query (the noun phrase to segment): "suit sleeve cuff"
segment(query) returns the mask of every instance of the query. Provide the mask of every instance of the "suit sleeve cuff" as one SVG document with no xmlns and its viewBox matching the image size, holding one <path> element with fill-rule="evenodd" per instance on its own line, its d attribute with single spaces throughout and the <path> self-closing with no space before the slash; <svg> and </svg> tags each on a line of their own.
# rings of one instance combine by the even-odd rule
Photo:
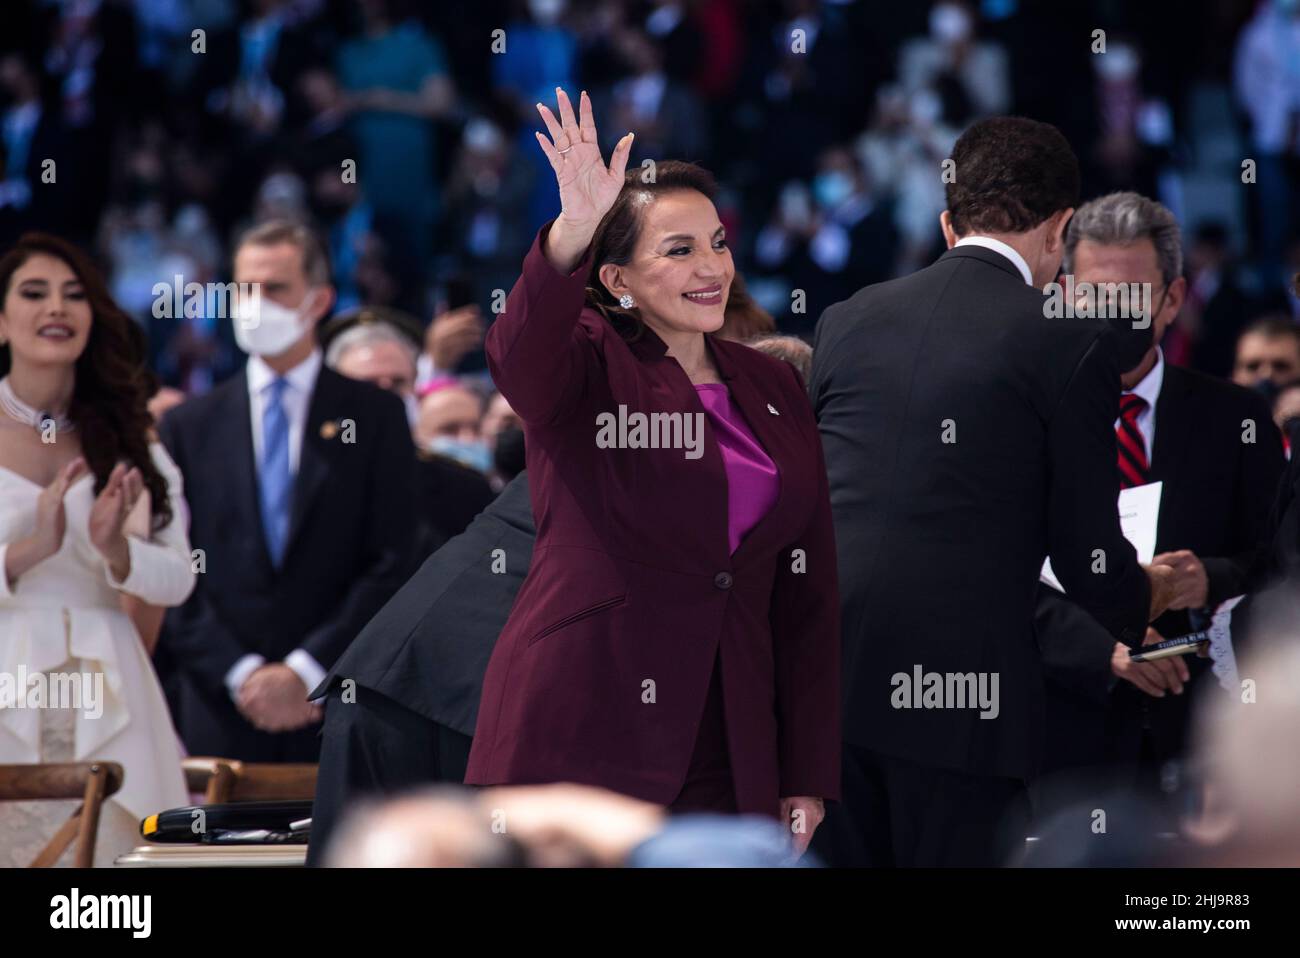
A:
<svg viewBox="0 0 1300 958">
<path fill-rule="evenodd" d="M 309 693 L 318 689 L 326 677 L 327 672 L 310 653 L 300 648 L 294 650 L 285 657 L 284 664 L 296 673 Z"/>
<path fill-rule="evenodd" d="M 249 676 L 266 662 L 264 657 L 255 653 L 251 653 L 243 655 L 226 674 L 224 681 L 231 698 L 237 702 L 240 689 Z"/>
</svg>

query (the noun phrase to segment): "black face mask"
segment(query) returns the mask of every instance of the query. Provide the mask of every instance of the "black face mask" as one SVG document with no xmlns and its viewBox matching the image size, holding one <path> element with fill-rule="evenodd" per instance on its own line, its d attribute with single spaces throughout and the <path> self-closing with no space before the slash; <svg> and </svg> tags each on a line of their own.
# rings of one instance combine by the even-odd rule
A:
<svg viewBox="0 0 1300 958">
<path fill-rule="evenodd" d="M 1125 372 L 1129 372 L 1138 366 L 1154 344 L 1155 318 L 1163 310 L 1168 290 L 1167 285 L 1158 306 L 1152 309 L 1145 328 L 1134 328 L 1134 323 L 1140 321 L 1142 317 L 1107 317 L 1107 322 L 1114 333 L 1117 346 L 1120 369 Z"/>
<path fill-rule="evenodd" d="M 506 427 L 499 432 L 496 439 L 493 460 L 495 471 L 507 482 L 526 469 L 524 435 L 522 430 L 516 427 Z"/>
<path fill-rule="evenodd" d="M 1251 388 L 1258 392 L 1271 406 L 1276 400 L 1280 390 L 1277 384 L 1272 379 L 1265 377 L 1254 384 Z"/>
</svg>

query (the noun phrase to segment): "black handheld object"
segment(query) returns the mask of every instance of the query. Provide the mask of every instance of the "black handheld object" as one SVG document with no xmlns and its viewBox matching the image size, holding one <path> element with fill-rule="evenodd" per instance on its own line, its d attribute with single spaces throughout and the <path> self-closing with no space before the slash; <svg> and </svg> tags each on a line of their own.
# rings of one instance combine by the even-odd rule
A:
<svg viewBox="0 0 1300 958">
<path fill-rule="evenodd" d="M 292 829 L 293 824 L 312 817 L 312 801 L 265 801 L 240 803 L 187 806 L 165 810 L 142 821 L 140 831 L 145 840 L 156 843 L 187 843 L 257 844 L 306 841 L 309 831 Z"/>
<path fill-rule="evenodd" d="M 1131 661 L 1140 662 L 1151 661 L 1176 655 L 1185 655 L 1199 652 L 1203 644 L 1209 641 L 1209 634 L 1202 631 L 1163 641 L 1149 646 L 1143 646 L 1140 651 L 1130 650 L 1129 656 Z"/>
</svg>

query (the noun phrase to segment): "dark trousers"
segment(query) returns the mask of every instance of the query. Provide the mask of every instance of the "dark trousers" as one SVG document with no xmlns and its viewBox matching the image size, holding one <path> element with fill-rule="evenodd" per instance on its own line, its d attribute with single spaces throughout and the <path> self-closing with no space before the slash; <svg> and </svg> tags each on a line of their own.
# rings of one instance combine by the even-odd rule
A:
<svg viewBox="0 0 1300 958">
<path fill-rule="evenodd" d="M 843 751 L 842 802 L 828 803 L 826 819 L 814 835 L 812 848 L 827 864 L 838 867 L 894 867 L 993 866 L 1006 864 L 1022 848 L 1030 813 L 1024 781 L 1017 779 L 978 776 L 954 770 L 934 768 L 846 743 Z"/>
<path fill-rule="evenodd" d="M 738 811 L 727 743 L 719 663 L 715 660 L 709 689 L 692 757 L 682 791 L 668 807 L 670 813 L 703 812 L 734 813 Z"/>
</svg>

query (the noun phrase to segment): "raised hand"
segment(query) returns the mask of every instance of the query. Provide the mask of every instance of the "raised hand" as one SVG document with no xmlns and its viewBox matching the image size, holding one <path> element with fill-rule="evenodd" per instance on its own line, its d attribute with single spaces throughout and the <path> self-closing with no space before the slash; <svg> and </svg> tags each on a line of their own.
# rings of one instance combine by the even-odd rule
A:
<svg viewBox="0 0 1300 958">
<path fill-rule="evenodd" d="M 425 351 L 431 358 L 435 370 L 446 373 L 454 371 L 464 356 L 482 344 L 487 329 L 478 305 L 471 304 L 434 316 L 425 334 Z"/>
<path fill-rule="evenodd" d="M 83 457 L 77 457 L 63 468 L 55 478 L 40 494 L 37 501 L 36 525 L 31 537 L 42 558 L 54 555 L 61 547 L 66 530 L 66 517 L 63 498 L 70 487 L 86 470 L 87 466 Z"/>
<path fill-rule="evenodd" d="M 88 520 L 88 532 L 91 543 L 110 565 L 110 570 L 119 581 L 125 579 L 129 569 L 129 552 L 123 530 L 127 517 L 143 490 L 143 480 L 139 469 L 120 462 L 114 469 L 92 506 Z"/>
<path fill-rule="evenodd" d="M 549 138 L 540 132 L 535 134 L 556 175 L 562 209 L 548 236 L 546 254 L 555 267 L 569 273 L 588 245 L 601 219 L 612 206 L 622 188 L 633 136 L 630 132 L 617 142 L 607 167 L 601 156 L 589 97 L 584 90 L 580 97 L 580 119 L 575 114 L 568 96 L 563 89 L 557 87 L 559 118 L 545 105 L 538 103 L 537 108 L 548 130 Z"/>
</svg>

